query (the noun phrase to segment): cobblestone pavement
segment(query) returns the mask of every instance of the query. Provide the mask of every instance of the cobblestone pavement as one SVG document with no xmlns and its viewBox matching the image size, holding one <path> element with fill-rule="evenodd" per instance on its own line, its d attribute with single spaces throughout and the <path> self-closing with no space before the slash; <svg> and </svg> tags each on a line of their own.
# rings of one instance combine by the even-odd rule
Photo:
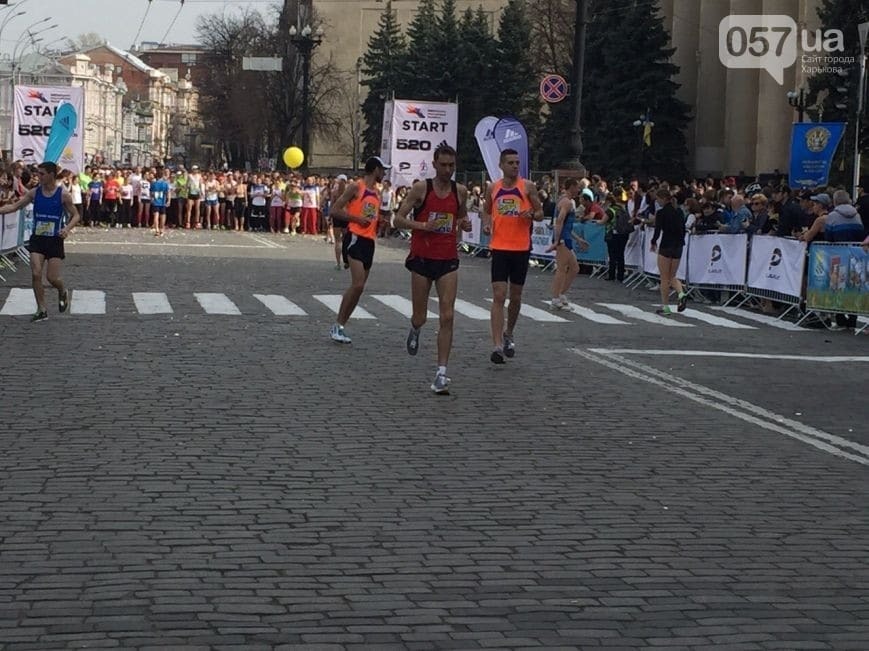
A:
<svg viewBox="0 0 869 651">
<path fill-rule="evenodd" d="M 58 315 L 32 326 L 25 316 L 0 316 L 4 371 L 0 407 L 0 647 L 11 649 L 95 648 L 380 649 L 524 648 L 609 649 L 869 649 L 869 537 L 866 372 L 867 338 L 835 333 L 713 327 L 670 327 L 628 319 L 630 325 L 601 324 L 571 316 L 556 324 L 520 318 L 516 358 L 501 368 L 488 363 L 488 322 L 457 315 L 451 397 L 431 395 L 435 323 L 426 324 L 418 357 L 404 354 L 407 319 L 370 298 L 376 293 L 410 297 L 401 244 L 380 247 L 364 306 L 375 318 L 350 321 L 353 346 L 337 347 L 326 338 L 332 314 L 313 295 L 342 293 L 347 281 L 321 242 L 221 233 L 174 233 L 160 245 L 140 232 L 90 232 L 81 228 L 68 248 L 65 275 L 73 288 L 106 292 L 106 313 Z M 572 297 L 584 306 L 613 302 L 652 311 L 655 294 L 580 277 Z M 486 260 L 462 259 L 461 298 L 484 308 L 488 289 Z M 165 292 L 174 310 L 169 314 L 140 314 L 130 295 L 135 292 Z M 236 315 L 206 314 L 193 296 L 198 292 L 225 293 L 239 309 Z M 252 297 L 254 293 L 284 295 L 304 309 L 306 316 L 277 316 Z M 533 270 L 526 292 L 529 305 L 546 298 L 549 275 Z M 0 282 L 0 304 L 30 280 L 25 269 Z M 764 354 L 770 358 L 682 356 L 683 351 Z"/>
</svg>

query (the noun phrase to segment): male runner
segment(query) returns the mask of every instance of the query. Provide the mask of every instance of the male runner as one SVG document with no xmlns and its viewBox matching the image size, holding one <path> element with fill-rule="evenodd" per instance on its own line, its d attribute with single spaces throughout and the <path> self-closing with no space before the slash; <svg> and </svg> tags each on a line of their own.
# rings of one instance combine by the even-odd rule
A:
<svg viewBox="0 0 869 651">
<path fill-rule="evenodd" d="M 487 188 L 482 217 L 484 233 L 491 234 L 491 276 L 493 295 L 491 310 L 491 331 L 494 348 L 489 359 L 496 364 L 505 364 L 505 357 L 511 358 L 516 354 L 513 333 L 521 306 L 522 293 L 526 278 L 530 258 L 532 221 L 543 221 L 544 213 L 535 184 L 519 176 L 519 158 L 517 150 L 505 149 L 500 154 L 499 165 L 504 177 Z M 510 302 L 507 311 L 507 323 L 504 329 L 504 306 L 508 293 L 508 281 Z"/>
<path fill-rule="evenodd" d="M 60 275 L 61 261 L 64 257 L 64 240 L 80 220 L 80 216 L 73 202 L 71 194 L 57 183 L 58 166 L 52 162 L 43 162 L 37 168 L 41 183 L 30 190 L 21 198 L 13 204 L 0 207 L 0 214 L 7 214 L 19 210 L 32 202 L 34 206 L 33 213 L 33 230 L 29 244 L 32 285 L 37 304 L 37 311 L 31 319 L 31 323 L 48 319 L 42 275 L 43 268 L 47 268 L 47 280 L 58 290 L 58 308 L 61 313 L 65 312 L 70 304 L 70 290 L 66 288 Z M 67 224 L 63 227 L 64 213 L 70 218 Z"/>
<path fill-rule="evenodd" d="M 364 290 L 372 265 L 377 232 L 380 197 L 378 186 L 389 168 L 377 155 L 367 159 L 362 180 L 348 184 L 344 192 L 337 200 L 332 209 L 332 215 L 349 222 L 348 229 L 350 236 L 344 239 L 344 249 L 350 266 L 351 278 L 351 285 L 344 293 L 335 324 L 330 328 L 330 336 L 334 342 L 350 344 L 352 339 L 346 335 L 344 329 Z"/>
<path fill-rule="evenodd" d="M 405 266 L 411 273 L 411 283 L 413 311 L 410 330 L 406 342 L 407 351 L 411 356 L 418 353 L 420 329 L 426 320 L 429 295 L 433 282 L 438 293 L 439 315 L 439 329 L 437 335 L 438 360 L 435 378 L 430 388 L 437 394 L 448 394 L 450 381 L 447 375 L 447 366 L 452 344 L 455 299 L 457 292 L 458 270 L 457 240 L 459 229 L 470 232 L 471 224 L 466 212 L 467 188 L 452 180 L 456 165 L 456 151 L 448 145 L 440 145 L 434 152 L 433 164 L 436 174 L 435 178 L 416 182 L 402 203 L 394 219 L 396 227 L 412 230 L 411 248 Z M 413 219 L 406 218 L 413 209 Z"/>
</svg>

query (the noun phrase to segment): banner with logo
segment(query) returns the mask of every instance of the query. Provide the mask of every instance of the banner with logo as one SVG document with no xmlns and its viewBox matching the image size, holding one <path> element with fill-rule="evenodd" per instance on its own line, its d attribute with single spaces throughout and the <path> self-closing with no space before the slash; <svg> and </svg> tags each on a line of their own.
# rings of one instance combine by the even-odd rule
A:
<svg viewBox="0 0 869 651">
<path fill-rule="evenodd" d="M 519 158 L 520 169 L 519 173 L 522 178 L 529 179 L 529 151 L 527 134 L 523 125 L 515 118 L 509 117 L 499 119 L 493 130 L 495 141 L 497 143 L 499 154 L 506 149 L 513 149 L 518 152 Z"/>
<path fill-rule="evenodd" d="M 839 244 L 812 244 L 809 250 L 809 266 L 807 296 L 807 307 L 811 309 L 837 311 L 853 314 L 869 314 L 869 256 L 860 245 Z"/>
<path fill-rule="evenodd" d="M 628 268 L 642 269 L 643 265 L 643 233 L 640 229 L 636 228 L 629 235 L 627 244 L 625 250 L 625 266 Z"/>
<path fill-rule="evenodd" d="M 491 116 L 482 117 L 475 127 L 475 138 L 478 144 L 489 177 L 494 181 L 502 179 L 502 173 L 499 166 L 500 150 L 495 140 L 494 129 L 498 122 L 498 118 Z"/>
<path fill-rule="evenodd" d="M 432 163 L 434 151 L 442 142 L 457 148 L 458 105 L 454 103 L 428 102 L 394 99 L 392 108 L 391 133 L 386 134 L 389 140 L 388 164 L 392 165 L 390 172 L 390 179 L 394 187 L 411 186 L 414 181 L 435 177 Z"/>
<path fill-rule="evenodd" d="M 789 182 L 791 187 L 813 188 L 827 185 L 832 160 L 845 131 L 846 123 L 793 123 L 792 133 Z"/>
<path fill-rule="evenodd" d="M 10 251 L 16 249 L 24 243 L 20 239 L 23 234 L 23 229 L 20 228 L 21 224 L 20 212 L 16 211 L 5 215 L 0 215 L 0 252 Z"/>
<path fill-rule="evenodd" d="M 746 275 L 748 234 L 714 234 L 700 234 L 691 236 L 688 251 L 687 275 L 691 284 L 707 285 L 744 286 Z"/>
<path fill-rule="evenodd" d="M 653 229 L 650 228 L 643 231 L 642 246 L 642 266 L 644 273 L 648 275 L 659 276 L 658 261 L 658 254 L 651 251 L 651 241 L 654 233 Z M 692 236 L 686 233 L 683 249 L 683 253 L 680 259 L 675 276 L 682 281 L 687 281 L 689 249 Z"/>
<path fill-rule="evenodd" d="M 71 103 L 78 116 L 84 116 L 84 95 L 82 87 L 48 87 L 16 86 L 14 96 L 13 129 L 13 149 L 12 156 L 14 160 L 21 160 L 26 164 L 38 164 L 43 162 L 53 119 L 61 103 Z M 79 173 L 84 168 L 84 121 L 79 118 L 79 124 L 63 149 L 57 162 L 60 167 Z"/>
<path fill-rule="evenodd" d="M 532 243 L 531 256 L 538 258 L 544 258 L 553 259 L 555 256 L 555 251 L 547 251 L 553 240 L 553 226 L 546 220 L 541 221 L 536 221 L 532 223 L 532 234 L 531 239 Z"/>
<path fill-rule="evenodd" d="M 803 273 L 805 264 L 806 243 L 795 239 L 759 235 L 753 237 L 750 249 L 747 280 L 748 288 L 772 291 L 788 296 L 801 297 Z"/>
<path fill-rule="evenodd" d="M 481 242 L 482 224 L 480 214 L 475 212 L 468 212 L 467 215 L 472 227 L 469 232 L 462 231 L 462 242 L 475 246 L 479 246 Z"/>
<path fill-rule="evenodd" d="M 607 248 L 605 240 L 605 226 L 601 224 L 595 224 L 591 222 L 582 222 L 577 220 L 574 224 L 573 232 L 587 242 L 589 246 L 585 251 L 581 250 L 577 241 L 574 251 L 579 262 L 590 263 L 605 263 L 607 260 Z"/>
</svg>

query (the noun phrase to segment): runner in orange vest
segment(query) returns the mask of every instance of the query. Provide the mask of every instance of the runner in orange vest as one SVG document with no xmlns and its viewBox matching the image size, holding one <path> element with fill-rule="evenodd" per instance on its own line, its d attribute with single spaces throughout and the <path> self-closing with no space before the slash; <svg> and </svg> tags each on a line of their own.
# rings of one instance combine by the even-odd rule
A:
<svg viewBox="0 0 869 651">
<path fill-rule="evenodd" d="M 500 153 L 499 166 L 503 174 L 503 179 L 492 184 L 486 194 L 482 216 L 483 232 L 491 235 L 491 277 L 493 296 L 490 321 L 494 349 L 489 359 L 496 364 L 505 364 L 505 357 L 511 358 L 515 355 L 514 330 L 521 307 L 522 293 L 530 260 L 532 221 L 541 221 L 545 218 L 535 183 L 519 177 L 519 156 L 517 150 L 505 149 Z M 508 295 L 509 282 L 509 301 L 505 328 L 504 305 Z"/>
<path fill-rule="evenodd" d="M 366 162 L 362 181 L 348 184 L 344 192 L 334 204 L 331 213 L 334 217 L 347 220 L 349 235 L 344 238 L 344 250 L 349 264 L 351 276 L 351 285 L 344 293 L 335 324 L 330 328 L 330 337 L 334 342 L 350 344 L 352 339 L 345 333 L 344 328 L 363 293 L 372 265 L 377 234 L 380 199 L 379 185 L 389 167 L 377 156 L 371 156 Z"/>
</svg>

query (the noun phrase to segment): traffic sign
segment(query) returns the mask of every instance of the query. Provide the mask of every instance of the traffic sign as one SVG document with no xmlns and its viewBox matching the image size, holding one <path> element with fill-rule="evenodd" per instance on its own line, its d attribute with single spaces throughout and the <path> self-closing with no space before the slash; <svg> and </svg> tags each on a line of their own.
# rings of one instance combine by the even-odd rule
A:
<svg viewBox="0 0 869 651">
<path fill-rule="evenodd" d="M 540 94 L 543 100 L 549 103 L 557 103 L 562 101 L 568 96 L 569 90 L 569 85 L 562 76 L 554 74 L 548 74 L 541 79 L 540 88 Z"/>
</svg>

